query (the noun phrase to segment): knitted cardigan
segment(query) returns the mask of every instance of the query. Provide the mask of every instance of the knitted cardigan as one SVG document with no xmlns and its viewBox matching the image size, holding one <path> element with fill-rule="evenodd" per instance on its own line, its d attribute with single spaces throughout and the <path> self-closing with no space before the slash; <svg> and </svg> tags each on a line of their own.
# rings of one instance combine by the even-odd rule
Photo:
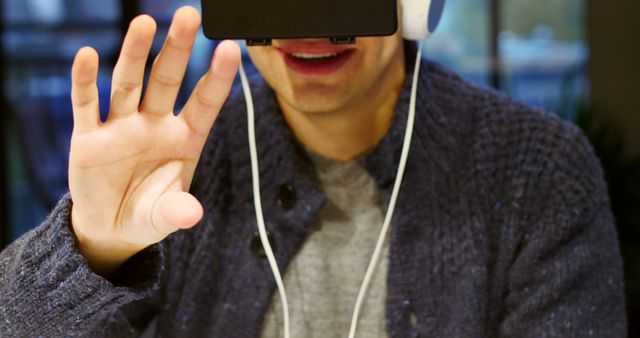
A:
<svg viewBox="0 0 640 338">
<path fill-rule="evenodd" d="M 389 337 L 625 337 L 626 331 L 621 258 L 601 168 L 588 142 L 576 127 L 487 89 L 476 87 L 432 62 L 424 61 L 420 76 L 416 123 L 406 172 L 393 220 L 387 281 L 386 326 Z M 267 262 L 255 240 L 256 224 L 252 198 L 244 97 L 236 90 L 218 118 L 203 152 L 191 189 L 205 207 L 204 219 L 192 230 L 177 232 L 127 261 L 109 281 L 93 273 L 76 249 L 69 222 L 71 197 L 65 196 L 42 224 L 13 243 L 0 254 L 0 337 L 46 336 L 135 337 L 156 317 L 158 337 L 257 337 L 276 287 Z M 279 266 L 284 270 L 305 239 L 312 220 L 325 200 L 310 178 L 301 173 L 300 167 L 307 159 L 281 115 L 272 91 L 260 76 L 252 79 L 256 109 L 262 197 L 266 221 Z M 412 69 L 407 69 L 407 81 L 396 106 L 394 122 L 384 139 L 365 158 L 365 167 L 376 180 L 382 196 L 388 199 L 397 167 L 406 122 Z"/>
</svg>

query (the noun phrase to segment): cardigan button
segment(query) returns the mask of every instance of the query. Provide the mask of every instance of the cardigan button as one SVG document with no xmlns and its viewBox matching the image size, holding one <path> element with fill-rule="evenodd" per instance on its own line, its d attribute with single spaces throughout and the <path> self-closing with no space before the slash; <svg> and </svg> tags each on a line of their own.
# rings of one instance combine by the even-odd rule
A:
<svg viewBox="0 0 640 338">
<path fill-rule="evenodd" d="M 266 253 L 263 246 L 261 241 L 259 232 L 257 230 L 253 235 L 250 242 L 250 249 L 255 256 L 260 257 L 266 257 Z M 267 238 L 273 251 L 274 251 L 275 254 L 276 248 L 276 247 L 270 232 L 267 231 Z"/>
<path fill-rule="evenodd" d="M 296 201 L 296 193 L 295 189 L 291 185 L 287 183 L 280 186 L 277 193 L 276 199 L 279 206 L 286 210 L 292 209 Z"/>
<path fill-rule="evenodd" d="M 417 326 L 417 317 L 414 311 L 413 310 L 410 314 L 410 322 L 411 326 L 415 329 Z"/>
</svg>

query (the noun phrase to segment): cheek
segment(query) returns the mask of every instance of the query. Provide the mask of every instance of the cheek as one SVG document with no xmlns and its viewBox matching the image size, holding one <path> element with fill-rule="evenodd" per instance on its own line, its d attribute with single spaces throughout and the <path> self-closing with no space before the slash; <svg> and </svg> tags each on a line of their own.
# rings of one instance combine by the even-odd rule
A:
<svg viewBox="0 0 640 338">
<path fill-rule="evenodd" d="M 383 40 L 386 38 L 372 37 L 362 37 L 362 48 L 365 52 L 366 58 L 368 62 L 382 61 L 383 55 L 384 57 L 385 45 L 386 45 Z"/>
<path fill-rule="evenodd" d="M 253 63 L 260 72 L 262 74 L 266 76 L 270 73 L 273 73 L 276 69 L 278 60 L 277 59 L 277 53 L 270 48 L 262 47 L 248 47 L 247 49 L 249 56 Z"/>
<path fill-rule="evenodd" d="M 268 47 L 248 47 L 248 53 L 253 63 L 264 79 L 270 84 L 272 88 L 276 88 L 284 80 L 285 66 L 279 54 L 275 49 Z"/>
<path fill-rule="evenodd" d="M 364 46 L 363 51 L 359 65 L 359 69 L 357 70 L 360 76 L 368 77 L 377 76 L 376 74 L 379 73 L 388 59 L 388 56 L 385 50 L 383 45 L 379 43 L 371 43 Z"/>
<path fill-rule="evenodd" d="M 253 64 L 257 67 L 260 68 L 262 67 L 265 61 L 265 57 L 264 52 L 254 47 L 248 47 L 247 50 L 248 55 Z"/>
</svg>

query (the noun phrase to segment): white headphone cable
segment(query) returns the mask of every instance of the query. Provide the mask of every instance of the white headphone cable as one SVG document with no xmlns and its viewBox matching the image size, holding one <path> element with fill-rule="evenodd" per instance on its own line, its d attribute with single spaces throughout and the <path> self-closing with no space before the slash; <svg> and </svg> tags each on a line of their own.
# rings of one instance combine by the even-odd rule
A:
<svg viewBox="0 0 640 338">
<path fill-rule="evenodd" d="M 408 156 L 414 125 L 417 94 L 417 88 L 424 40 L 420 40 L 418 44 L 418 50 L 414 69 L 410 101 L 404 140 L 401 156 L 394 185 L 388 208 L 386 213 L 384 222 L 369 265 L 366 272 L 363 282 L 360 288 L 353 313 L 349 334 L 349 338 L 354 338 L 356 330 L 360 309 L 381 253 L 382 247 L 391 222 L 404 173 Z"/>
<path fill-rule="evenodd" d="M 240 75 L 247 107 L 248 132 L 251 163 L 254 203 L 258 227 L 260 238 L 278 288 L 282 304 L 284 323 L 284 338 L 290 338 L 289 314 L 288 303 L 281 275 L 272 249 L 268 240 L 262 209 L 259 178 L 259 173 L 258 158 L 255 132 L 254 109 L 251 91 L 245 71 L 241 60 L 240 65 Z"/>
<path fill-rule="evenodd" d="M 354 338 L 361 306 L 372 276 L 380 256 L 383 244 L 391 222 L 405 169 L 413 131 L 417 93 L 417 87 L 424 40 L 421 40 L 418 45 L 418 50 L 414 70 L 407 123 L 402 151 L 394 186 L 384 222 L 371 259 L 357 297 L 349 332 L 349 338 Z M 290 338 L 290 329 L 288 303 L 281 275 L 271 247 L 268 240 L 262 211 L 259 178 L 259 171 L 257 149 L 255 133 L 254 108 L 250 86 L 241 61 L 240 66 L 240 77 L 247 107 L 248 133 L 251 162 L 254 204 L 260 238 L 266 254 L 280 294 L 283 312 L 284 324 L 284 338 Z"/>
</svg>

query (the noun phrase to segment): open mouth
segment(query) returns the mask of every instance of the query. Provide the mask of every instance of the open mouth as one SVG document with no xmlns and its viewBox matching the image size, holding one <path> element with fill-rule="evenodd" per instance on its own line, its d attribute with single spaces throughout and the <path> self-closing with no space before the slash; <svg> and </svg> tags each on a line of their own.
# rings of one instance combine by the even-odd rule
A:
<svg viewBox="0 0 640 338">
<path fill-rule="evenodd" d="M 336 53 L 316 54 L 294 53 L 288 54 L 292 57 L 303 60 L 310 61 L 319 61 L 319 62 L 328 60 L 336 57 L 346 52 L 342 52 L 340 53 Z"/>
<path fill-rule="evenodd" d="M 324 52 L 316 51 L 290 51 L 279 49 L 284 58 L 285 62 L 289 68 L 298 73 L 305 75 L 314 75 L 318 76 L 327 75 L 334 73 L 341 69 L 351 57 L 354 51 L 353 49 L 349 49 L 337 51 Z"/>
</svg>

